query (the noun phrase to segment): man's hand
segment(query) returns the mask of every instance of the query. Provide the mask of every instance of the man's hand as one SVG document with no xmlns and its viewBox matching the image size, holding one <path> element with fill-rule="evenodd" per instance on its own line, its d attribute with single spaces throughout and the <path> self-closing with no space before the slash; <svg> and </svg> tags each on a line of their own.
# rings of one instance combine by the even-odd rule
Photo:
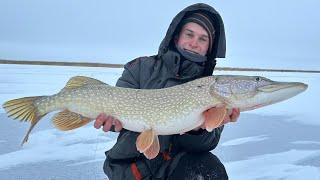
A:
<svg viewBox="0 0 320 180">
<path fill-rule="evenodd" d="M 240 115 L 240 109 L 238 108 L 234 108 L 231 110 L 230 108 L 227 113 L 227 114 L 224 119 L 221 123 L 220 126 L 224 125 L 230 122 L 236 122 L 238 119 Z"/>
<path fill-rule="evenodd" d="M 110 131 L 112 125 L 114 125 L 114 130 L 117 132 L 119 132 L 123 127 L 120 121 L 114 117 L 112 116 L 107 116 L 106 114 L 102 113 L 100 114 L 99 114 L 94 123 L 94 127 L 97 129 L 100 129 L 103 125 L 103 131 L 107 132 Z"/>
<path fill-rule="evenodd" d="M 231 110 L 230 108 L 227 113 L 227 114 L 224 119 L 220 124 L 219 127 L 226 124 L 230 122 L 236 122 L 238 119 L 240 115 L 240 111 L 239 108 L 234 108 Z M 215 113 L 214 108 L 217 108 L 215 107 L 209 109 L 202 113 L 206 114 L 204 115 L 205 119 L 204 122 L 207 121 L 211 121 L 209 120 L 214 119 Z M 196 131 L 200 129 L 200 128 L 205 129 L 205 123 L 204 123 L 199 127 L 192 130 Z M 220 106 L 219 108 L 221 108 Z"/>
</svg>

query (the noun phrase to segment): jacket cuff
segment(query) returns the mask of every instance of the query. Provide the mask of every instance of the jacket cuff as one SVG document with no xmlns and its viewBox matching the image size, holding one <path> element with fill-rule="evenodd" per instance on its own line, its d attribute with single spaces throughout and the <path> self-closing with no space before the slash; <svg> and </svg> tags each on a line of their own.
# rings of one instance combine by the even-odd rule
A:
<svg viewBox="0 0 320 180">
<path fill-rule="evenodd" d="M 204 129 L 200 129 L 195 131 L 193 130 L 186 132 L 186 134 L 193 135 L 200 135 L 204 134 L 205 129 L 204 131 Z"/>
</svg>

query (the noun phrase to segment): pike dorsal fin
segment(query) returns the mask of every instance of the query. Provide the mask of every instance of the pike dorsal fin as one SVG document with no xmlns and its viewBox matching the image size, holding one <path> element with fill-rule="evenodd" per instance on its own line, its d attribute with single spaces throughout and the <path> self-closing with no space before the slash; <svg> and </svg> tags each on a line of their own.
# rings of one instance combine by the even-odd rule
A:
<svg viewBox="0 0 320 180">
<path fill-rule="evenodd" d="M 76 76 L 74 77 L 73 77 L 69 80 L 64 88 L 65 89 L 72 89 L 79 88 L 84 86 L 97 85 L 109 85 L 99 80 L 93 78 L 82 76 Z"/>
<path fill-rule="evenodd" d="M 64 131 L 75 129 L 77 128 L 85 125 L 91 121 L 91 119 L 83 116 L 77 113 L 69 111 L 70 110 L 65 110 L 63 111 L 58 113 L 54 116 L 52 121 L 53 121 L 54 126 L 58 129 Z"/>
</svg>

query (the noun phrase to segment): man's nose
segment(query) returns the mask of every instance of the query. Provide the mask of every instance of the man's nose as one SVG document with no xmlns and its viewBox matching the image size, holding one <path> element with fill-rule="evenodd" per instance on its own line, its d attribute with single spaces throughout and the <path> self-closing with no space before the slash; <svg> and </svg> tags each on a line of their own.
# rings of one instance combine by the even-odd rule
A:
<svg viewBox="0 0 320 180">
<path fill-rule="evenodd" d="M 198 43 L 196 39 L 192 39 L 189 44 L 190 44 L 191 47 L 194 48 L 198 47 Z"/>
</svg>

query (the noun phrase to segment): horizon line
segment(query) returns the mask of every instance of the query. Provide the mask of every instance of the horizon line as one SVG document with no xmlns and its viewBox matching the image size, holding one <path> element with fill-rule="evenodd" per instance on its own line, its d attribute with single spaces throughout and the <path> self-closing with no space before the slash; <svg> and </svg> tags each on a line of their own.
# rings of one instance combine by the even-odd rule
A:
<svg viewBox="0 0 320 180">
<path fill-rule="evenodd" d="M 99 63 L 79 62 L 74 62 L 54 61 L 37 61 L 31 60 L 33 61 L 19 60 L 14 60 L 0 59 L 0 64 L 8 64 L 29 65 L 38 65 L 59 66 L 68 66 L 89 67 L 96 67 L 117 68 L 123 68 L 125 64 L 119 64 L 103 63 Z M 289 72 L 310 73 L 320 73 L 320 70 L 309 70 L 289 69 L 280 69 L 260 68 L 251 68 L 231 67 L 216 67 L 215 70 L 222 71 L 256 71 L 277 72 Z"/>
</svg>

